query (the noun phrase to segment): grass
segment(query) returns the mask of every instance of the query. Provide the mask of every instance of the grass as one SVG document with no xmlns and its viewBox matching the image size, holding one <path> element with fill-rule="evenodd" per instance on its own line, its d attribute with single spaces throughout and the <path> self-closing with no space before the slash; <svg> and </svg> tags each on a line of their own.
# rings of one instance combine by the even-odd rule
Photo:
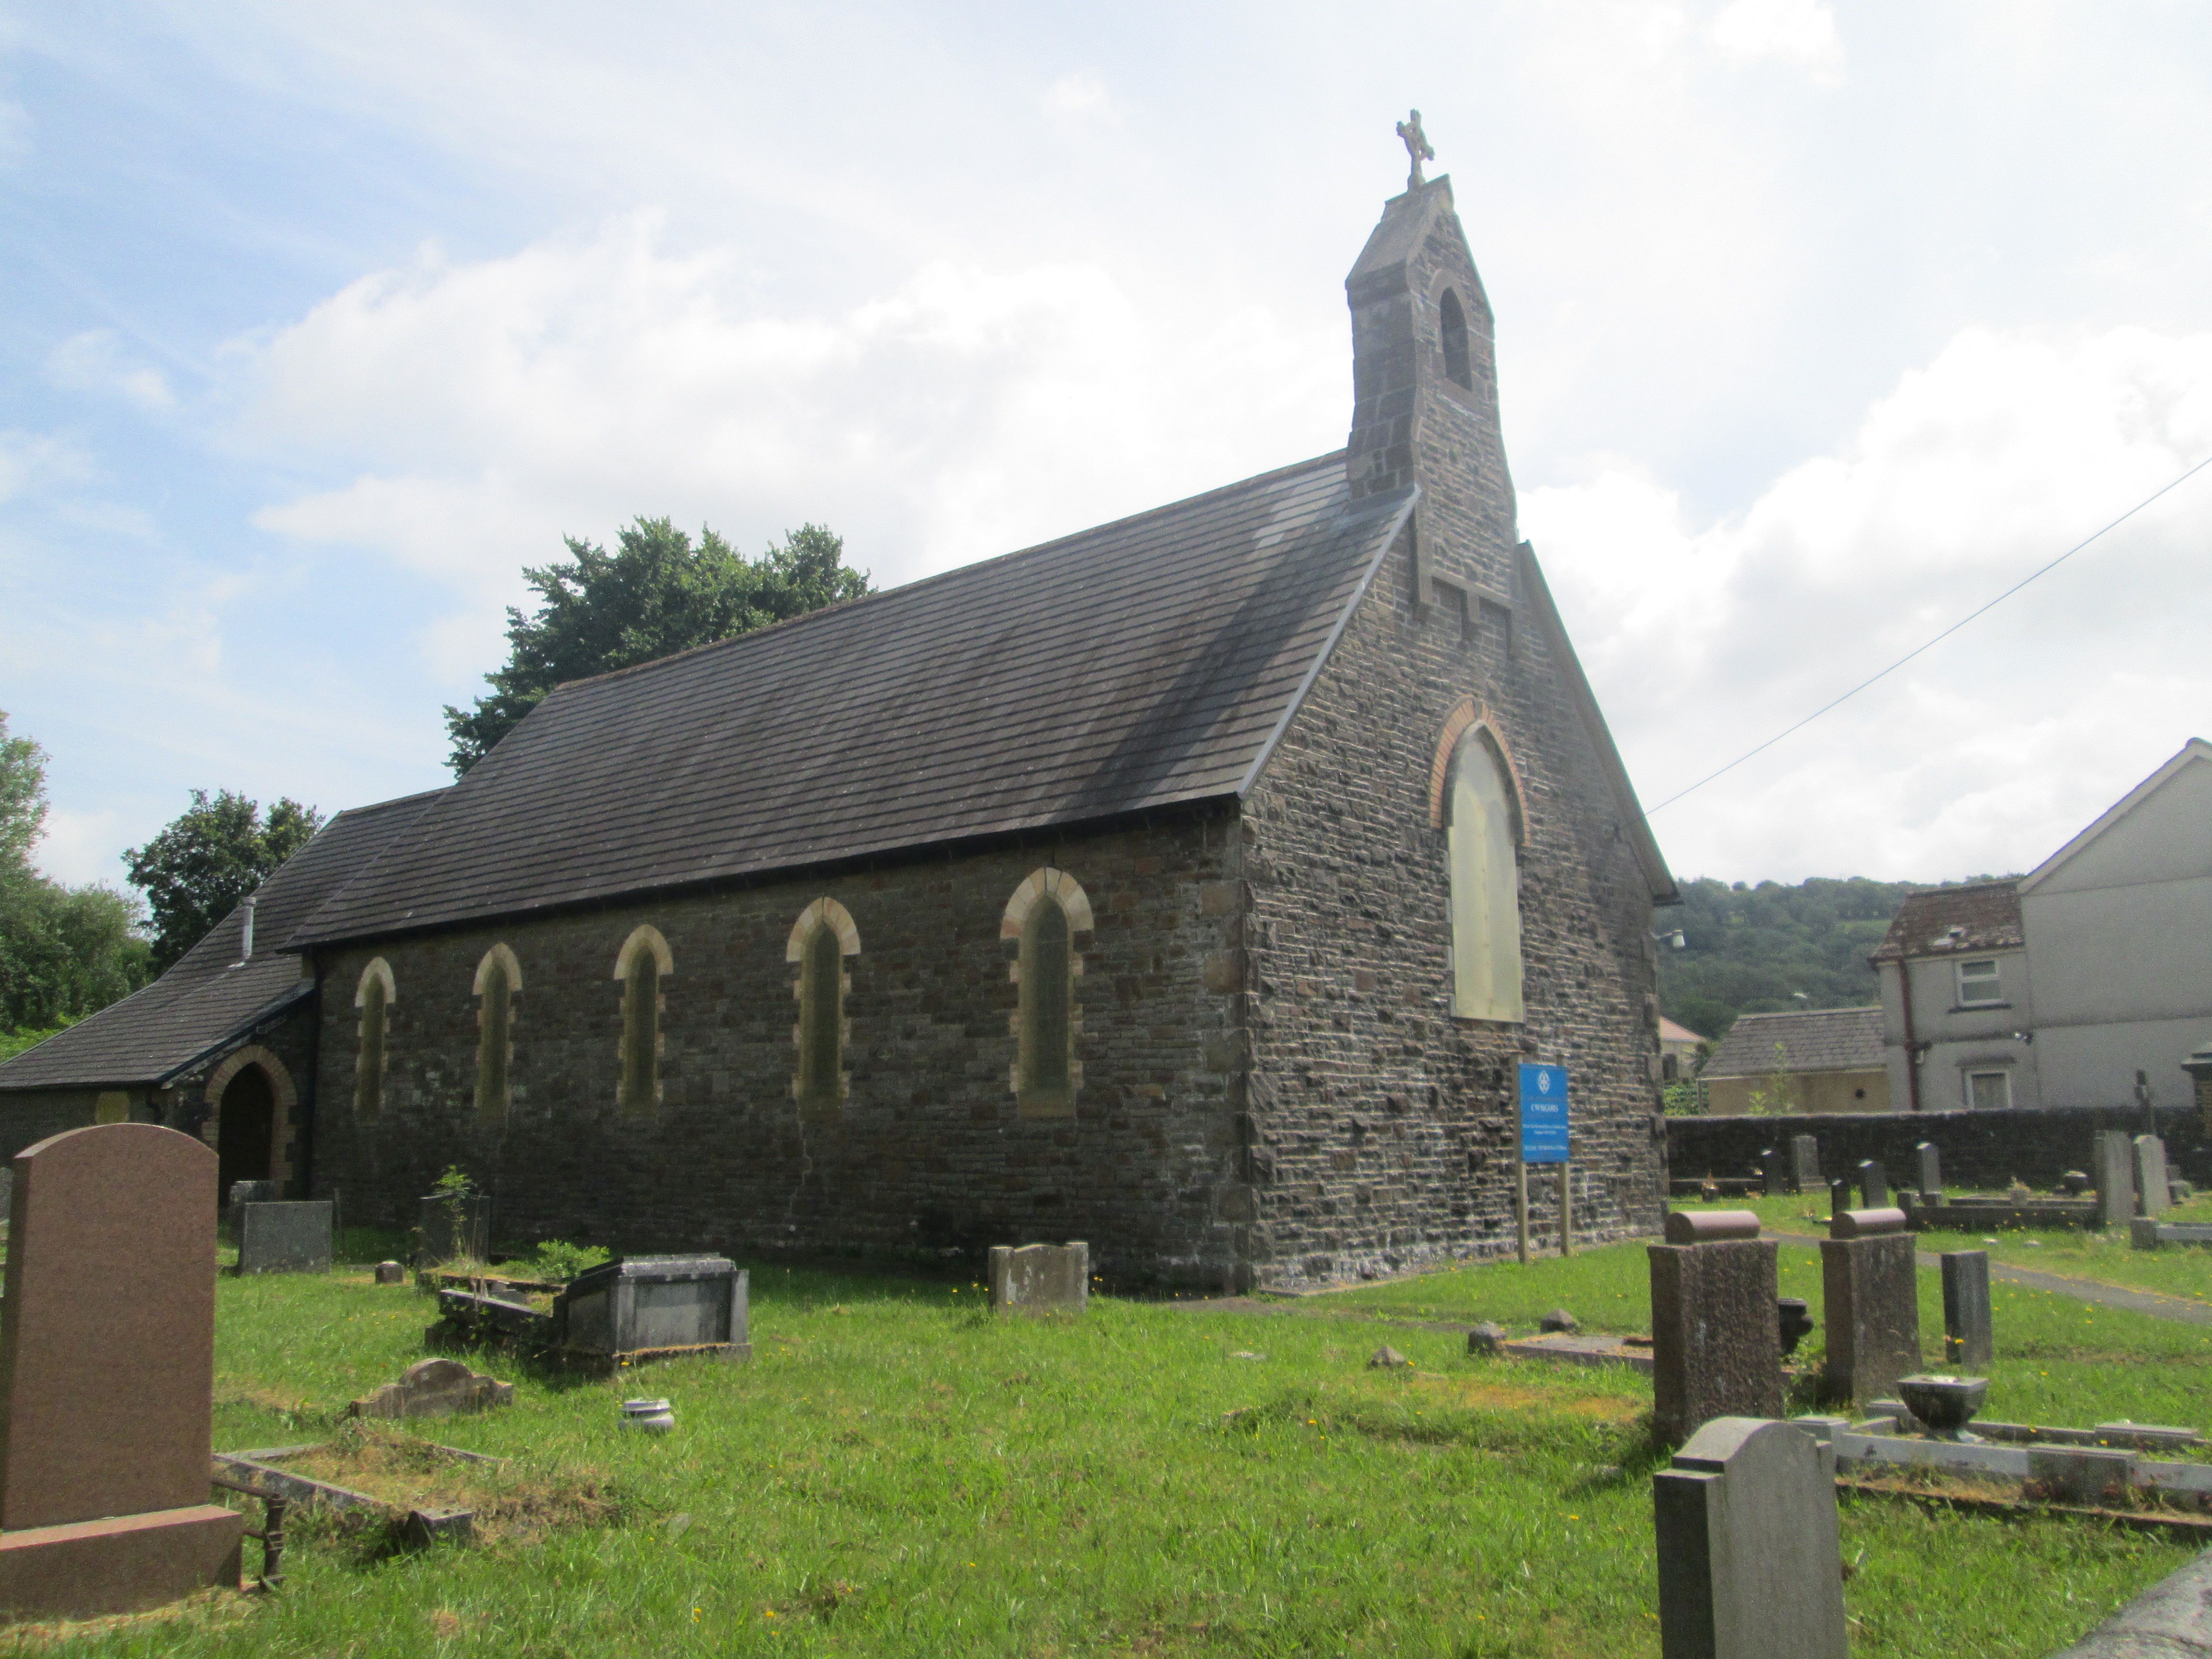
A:
<svg viewBox="0 0 2212 1659">
<path fill-rule="evenodd" d="M 1644 1659 L 1658 1652 L 1644 1379 L 1468 1358 L 1458 1334 L 1315 1314 L 1387 1315 L 1425 1285 L 1436 1304 L 1534 1314 L 1642 1280 L 1643 1249 L 1627 1244 L 1530 1267 L 1473 1269 L 1255 1313 L 1100 1298 L 1080 1321 L 1007 1322 L 982 1311 L 975 1287 L 757 1271 L 751 1365 L 681 1360 L 603 1382 L 541 1376 L 483 1361 L 519 1384 L 513 1409 L 419 1426 L 437 1440 L 510 1458 L 517 1492 L 586 1492 L 593 1498 L 484 1546 L 400 1555 L 362 1550 L 322 1523 L 304 1526 L 281 1595 L 83 1632 L 58 1644 L 70 1653 L 168 1655 L 872 1655 L 1571 1656 Z M 2163 1540 L 2048 1521 L 2001 1522 L 1852 1500 L 1843 1516 L 1855 1655 L 2008 1655 L 2060 1648 L 2187 1556 Z M 216 1443 L 229 1449 L 329 1437 L 344 1403 L 420 1357 L 429 1301 L 349 1267 L 325 1277 L 224 1279 L 218 1289 Z M 2201 1400 L 2206 1359 L 2136 1317 L 2091 1327 L 2027 1307 L 1998 1316 L 2008 1367 L 2036 1370 L 2048 1419 L 2130 1414 L 2089 1407 L 2166 1370 Z M 664 1439 L 621 1431 L 617 1401 L 637 1392 L 669 1396 L 678 1428 Z M 1417 1362 L 1408 1370 L 1369 1370 L 1366 1357 L 1386 1339 Z"/>
</svg>

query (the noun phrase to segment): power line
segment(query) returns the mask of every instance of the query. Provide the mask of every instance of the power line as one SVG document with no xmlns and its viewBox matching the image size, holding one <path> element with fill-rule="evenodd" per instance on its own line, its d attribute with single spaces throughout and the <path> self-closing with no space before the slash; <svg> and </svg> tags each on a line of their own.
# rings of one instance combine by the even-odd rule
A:
<svg viewBox="0 0 2212 1659">
<path fill-rule="evenodd" d="M 1934 647 L 2098 541 L 2101 538 L 2211 465 L 2212 456 L 2208 456 L 2074 546 L 1881 670 L 1731 762 L 1646 811 L 1645 818 L 1686 797 L 1827 714 Z"/>
</svg>

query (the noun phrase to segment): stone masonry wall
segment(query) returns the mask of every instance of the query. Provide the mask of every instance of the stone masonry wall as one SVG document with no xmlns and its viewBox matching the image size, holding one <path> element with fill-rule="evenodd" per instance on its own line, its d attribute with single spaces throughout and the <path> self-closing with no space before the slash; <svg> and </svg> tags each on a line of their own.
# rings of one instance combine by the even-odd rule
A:
<svg viewBox="0 0 2212 1659">
<path fill-rule="evenodd" d="M 627 1250 L 716 1249 L 746 1258 L 849 1256 L 981 1263 L 988 1243 L 1088 1239 L 1098 1272 L 1115 1279 L 1218 1285 L 1235 1279 L 1236 1127 L 1229 1109 L 1235 998 L 1222 990 L 1224 860 L 1234 820 L 1218 814 L 917 862 L 348 949 L 325 959 L 314 1188 L 343 1188 L 349 1217 L 401 1226 L 447 1164 L 459 1162 L 493 1192 L 499 1239 L 576 1238 Z M 1048 864 L 1073 875 L 1091 902 L 1096 932 L 1079 936 L 1081 1087 L 1072 1119 L 1021 1119 L 1010 1085 L 1016 994 L 1000 920 L 1022 878 Z M 849 1094 L 841 1121 L 802 1121 L 793 1095 L 795 965 L 785 960 L 790 930 L 808 902 L 826 895 L 851 912 L 861 949 L 847 960 Z M 617 950 L 641 921 L 666 936 L 674 970 L 663 985 L 663 1104 L 652 1118 L 625 1119 L 616 1105 L 621 988 L 612 977 Z M 513 1103 L 503 1124 L 477 1121 L 475 969 L 495 941 L 514 950 L 522 977 L 513 1013 Z M 384 1109 L 373 1122 L 354 1114 L 358 977 L 376 954 L 394 973 Z"/>
<path fill-rule="evenodd" d="M 1511 538 L 1515 502 L 1498 435 L 1489 309 L 1455 216 L 1442 212 L 1403 272 L 1369 270 L 1351 283 L 1358 387 L 1352 462 L 1420 485 L 1413 537 L 1393 550 L 1248 801 L 1241 873 L 1247 885 L 1245 1019 L 1252 1055 L 1244 1127 L 1255 1218 L 1249 1249 L 1260 1283 L 1287 1285 L 1373 1275 L 1514 1247 L 1517 1065 L 1525 1059 L 1566 1065 L 1573 1103 L 1574 1227 L 1578 1238 L 1612 1237 L 1656 1228 L 1662 1206 L 1663 1144 L 1656 1134 L 1657 1032 L 1650 889 L 1623 834 L 1622 812 L 1532 602 Z M 1519 886 L 1526 1019 L 1517 1026 L 1451 1018 L 1446 836 L 1430 823 L 1431 775 L 1449 716 L 1468 697 L 1510 748 L 1526 799 Z M 1468 311 L 1472 387 L 1447 381 L 1435 316 L 1446 287 Z M 1558 1237 L 1556 1174 L 1531 1172 L 1532 1225 L 1544 1242 Z"/>
</svg>

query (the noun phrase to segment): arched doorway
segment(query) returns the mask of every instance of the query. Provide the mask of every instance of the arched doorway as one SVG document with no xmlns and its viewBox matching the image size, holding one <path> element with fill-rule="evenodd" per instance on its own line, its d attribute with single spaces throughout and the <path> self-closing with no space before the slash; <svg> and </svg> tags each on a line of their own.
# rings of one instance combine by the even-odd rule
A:
<svg viewBox="0 0 2212 1659">
<path fill-rule="evenodd" d="M 237 1071 L 222 1091 L 218 1107 L 219 1203 L 227 1205 L 233 1183 L 239 1181 L 258 1181 L 271 1179 L 275 1135 L 276 1096 L 268 1075 L 258 1065 L 248 1064 Z"/>
</svg>

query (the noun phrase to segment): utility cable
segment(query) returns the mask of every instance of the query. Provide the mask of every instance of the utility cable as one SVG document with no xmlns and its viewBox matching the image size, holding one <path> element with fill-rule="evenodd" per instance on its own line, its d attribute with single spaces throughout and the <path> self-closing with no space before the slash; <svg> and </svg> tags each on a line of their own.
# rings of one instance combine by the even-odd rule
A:
<svg viewBox="0 0 2212 1659">
<path fill-rule="evenodd" d="M 1645 811 L 1646 818 L 1688 796 L 1819 719 L 1936 646 L 2084 550 L 2212 464 L 2209 455 L 2069 549 L 1891 664 L 1753 749 Z"/>
</svg>

